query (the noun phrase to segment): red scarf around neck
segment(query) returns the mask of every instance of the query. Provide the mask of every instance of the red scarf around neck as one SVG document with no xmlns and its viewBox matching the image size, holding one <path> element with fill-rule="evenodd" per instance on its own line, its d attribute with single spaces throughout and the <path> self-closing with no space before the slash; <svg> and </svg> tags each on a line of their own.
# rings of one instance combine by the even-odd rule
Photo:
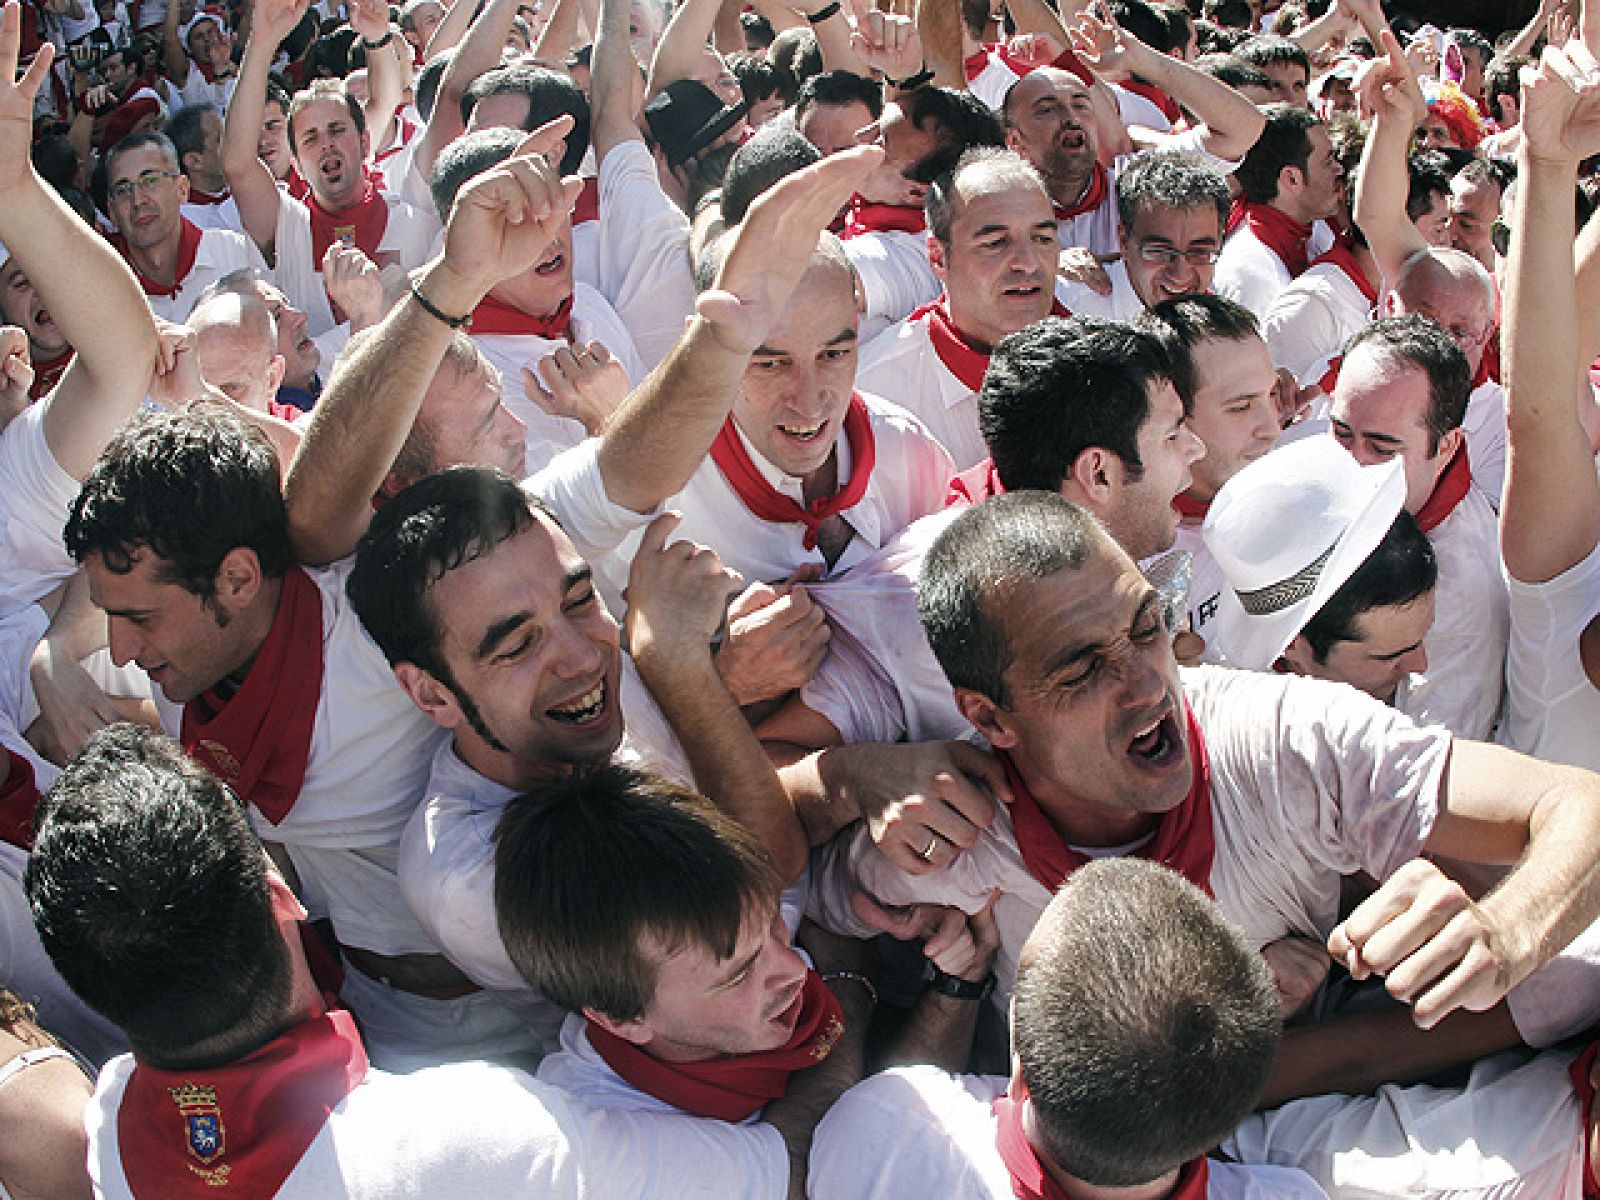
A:
<svg viewBox="0 0 1600 1200">
<path fill-rule="evenodd" d="M 229 698 L 212 688 L 184 705 L 180 739 L 187 752 L 275 825 L 281 823 L 296 803 L 304 779 L 324 672 L 321 592 L 310 576 L 297 567 L 286 572 L 272 625 L 241 687 Z"/>
<path fill-rule="evenodd" d="M 869 414 L 859 393 L 852 393 L 843 421 L 843 433 L 848 440 L 852 459 L 852 475 L 832 496 L 815 500 L 805 507 L 772 486 L 750 458 L 730 416 L 712 445 L 711 457 L 747 508 L 760 519 L 779 524 L 798 523 L 805 526 L 803 545 L 808 551 L 816 547 L 819 528 L 826 520 L 857 505 L 865 495 L 875 461 L 875 442 Z"/>
<path fill-rule="evenodd" d="M 1191 710 L 1185 713 L 1192 768 L 1191 790 L 1182 803 L 1161 817 L 1154 836 L 1134 854 L 1174 869 L 1211 896 L 1209 877 L 1215 848 L 1212 822 L 1208 754 L 1203 737 Z M 1090 860 L 1068 847 L 1032 796 L 1008 753 L 998 752 L 1014 797 L 1010 808 L 1017 845 L 1030 874 L 1054 893 L 1071 873 Z"/>
<path fill-rule="evenodd" d="M 1472 479 L 1466 443 L 1464 437 L 1455 454 L 1440 476 L 1426 503 L 1416 515 L 1416 520 L 1423 533 L 1431 533 L 1451 514 L 1468 493 Z"/>
<path fill-rule="evenodd" d="M 177 296 L 195 263 L 202 237 L 202 230 L 185 218 L 180 218 L 180 234 L 174 270 L 174 281 L 170 284 L 164 284 L 150 279 L 143 275 L 131 257 L 126 241 L 119 235 L 112 238 L 113 244 L 133 268 L 145 295 L 161 298 L 172 298 Z"/>
<path fill-rule="evenodd" d="M 33 362 L 34 381 L 29 390 L 29 400 L 41 399 L 55 388 L 74 357 L 75 352 L 71 347 L 52 359 Z"/>
<path fill-rule="evenodd" d="M 201 206 L 219 206 L 225 203 L 232 194 L 226 186 L 220 193 L 210 193 L 191 186 L 186 203 Z"/>
<path fill-rule="evenodd" d="M 949 482 L 944 507 L 949 508 L 976 505 L 991 497 L 1004 494 L 1006 490 L 999 477 L 998 472 L 991 457 L 956 475 Z"/>
<path fill-rule="evenodd" d="M 1594 1117 L 1595 1089 L 1590 1080 L 1591 1072 L 1600 1049 L 1600 1043 L 1591 1043 L 1569 1068 L 1569 1076 L 1574 1090 L 1580 1101 L 1582 1117 L 1580 1128 L 1584 1147 L 1582 1189 L 1583 1200 L 1600 1200 L 1600 1183 L 1596 1177 L 1597 1164 L 1591 1156 L 1590 1130 Z"/>
<path fill-rule="evenodd" d="M 368 1060 L 351 1014 L 339 1009 L 302 1023 L 241 1060 L 220 1067 L 169 1071 L 137 1063 L 128 1081 L 117 1115 L 119 1151 L 130 1191 L 137 1200 L 224 1196 L 234 1200 L 271 1200 L 338 1106 L 367 1076 Z"/>
<path fill-rule="evenodd" d="M 1345 273 L 1357 287 L 1370 306 L 1376 305 L 1379 295 L 1377 285 L 1369 279 L 1354 255 L 1354 245 L 1348 234 L 1341 234 L 1336 238 L 1333 247 L 1314 260 L 1314 264 L 1326 263 L 1337 267 Z"/>
<path fill-rule="evenodd" d="M 1070 1200 L 1066 1192 L 1047 1172 L 1026 1135 L 1022 1121 L 1023 1106 L 1028 1096 L 1027 1089 L 1018 1083 L 1018 1094 L 1014 1097 L 1009 1093 L 993 1101 L 993 1110 L 997 1119 L 996 1145 L 1011 1180 L 1013 1195 L 1019 1200 Z M 1201 1156 L 1184 1164 L 1168 1200 L 1206 1200 L 1208 1191 L 1209 1163 Z"/>
<path fill-rule="evenodd" d="M 1279 258 L 1292 277 L 1298 277 L 1309 266 L 1307 244 L 1312 232 L 1312 225 L 1295 221 L 1285 213 L 1269 204 L 1248 202 L 1241 198 L 1235 200 L 1226 229 L 1230 234 L 1241 225 L 1247 225 L 1252 233 Z"/>
<path fill-rule="evenodd" d="M 309 210 L 312 235 L 312 263 L 319 272 L 325 254 L 331 245 L 341 241 L 359 248 L 367 256 L 376 260 L 387 226 L 389 214 L 388 206 L 373 177 L 365 174 L 361 196 L 355 204 L 340 210 L 327 210 L 320 204 L 314 192 L 309 192 L 303 201 Z"/>
<path fill-rule="evenodd" d="M 1074 219 L 1078 216 L 1098 209 L 1105 201 L 1110 192 L 1110 174 L 1103 165 L 1096 163 L 1088 187 L 1077 202 L 1069 206 L 1053 205 L 1057 222 Z"/>
<path fill-rule="evenodd" d="M 574 296 L 569 294 L 554 313 L 543 317 L 535 317 L 487 295 L 471 313 L 469 329 L 472 334 L 535 335 L 550 341 L 569 339 Z"/>
<path fill-rule="evenodd" d="M 309 184 L 300 174 L 295 166 L 291 165 L 288 174 L 282 182 L 291 197 L 305 202 L 311 195 Z"/>
<path fill-rule="evenodd" d="M 8 773 L 4 783 L 0 785 L 0 840 L 29 852 L 32 848 L 34 816 L 40 795 L 31 762 L 7 747 Z"/>
<path fill-rule="evenodd" d="M 582 188 L 574 205 L 570 222 L 575 227 L 582 224 L 598 221 L 600 213 L 600 193 L 598 177 L 585 177 L 582 183 Z"/>
<path fill-rule="evenodd" d="M 666 1062 L 652 1057 L 639 1047 L 591 1022 L 587 1023 L 587 1037 L 598 1055 L 630 1086 L 691 1115 L 733 1123 L 747 1120 L 766 1104 L 785 1095 L 791 1074 L 819 1064 L 832 1050 L 845 1029 L 840 1004 L 815 970 L 808 972 L 802 991 L 801 1009 L 794 1032 L 784 1045 L 769 1051 L 689 1063 Z"/>
<path fill-rule="evenodd" d="M 980 392 L 991 356 L 990 350 L 976 348 L 957 328 L 950 316 L 948 295 L 941 295 L 938 300 L 917 309 L 910 315 L 911 322 L 926 318 L 930 341 L 940 361 L 970 392 Z M 1070 315 L 1059 300 L 1053 299 L 1050 315 L 1066 318 Z"/>
<path fill-rule="evenodd" d="M 1189 521 L 1203 521 L 1209 512 L 1211 501 L 1200 501 L 1191 497 L 1186 493 L 1182 493 L 1174 498 L 1172 505 L 1181 517 Z"/>
<path fill-rule="evenodd" d="M 926 232 L 926 219 L 924 210 L 918 206 L 893 205 L 868 202 L 858 194 L 851 200 L 844 227 L 839 236 L 846 240 L 872 232 L 902 232 L 916 234 Z"/>
</svg>

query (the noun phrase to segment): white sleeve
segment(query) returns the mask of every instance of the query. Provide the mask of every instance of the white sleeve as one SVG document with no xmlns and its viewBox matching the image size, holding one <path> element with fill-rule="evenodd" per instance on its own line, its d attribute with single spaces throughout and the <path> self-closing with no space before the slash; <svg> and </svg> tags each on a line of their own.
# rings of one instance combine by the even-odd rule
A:
<svg viewBox="0 0 1600 1200">
<path fill-rule="evenodd" d="M 44 431 L 44 421 L 54 394 L 20 414 L 0 434 L 0 535 L 0 617 L 35 602 L 76 569 L 63 543 L 63 532 L 71 508 L 80 492 L 81 483 L 61 468 L 50 451 Z"/>
<path fill-rule="evenodd" d="M 739 1124 L 678 1114 L 615 1109 L 591 1109 L 582 1127 L 581 1165 L 585 1178 L 582 1200 L 637 1200 L 641 1197 L 713 1196 L 720 1200 L 784 1200 L 788 1193 L 789 1156 L 785 1140 L 774 1126 L 759 1122 Z"/>
<path fill-rule="evenodd" d="M 664 509 L 658 508 L 642 515 L 613 502 L 607 493 L 598 461 L 599 438 L 590 438 L 555 456 L 548 464 L 522 483 L 524 490 L 548 506 L 585 560 L 594 564 L 616 549 L 628 535 L 648 525 Z"/>
<path fill-rule="evenodd" d="M 895 245 L 887 235 L 867 234 L 844 241 L 845 252 L 860 281 L 866 305 L 864 318 L 883 318 L 892 323 L 907 319 L 915 309 L 936 299 L 943 290 L 924 254 L 919 257 L 907 247 Z"/>
<path fill-rule="evenodd" d="M 1308 288 L 1291 285 L 1279 294 L 1268 309 L 1261 328 L 1273 366 L 1290 370 L 1303 385 L 1315 382 L 1323 374 L 1315 369 L 1342 351 L 1339 323 L 1325 297 Z"/>
</svg>

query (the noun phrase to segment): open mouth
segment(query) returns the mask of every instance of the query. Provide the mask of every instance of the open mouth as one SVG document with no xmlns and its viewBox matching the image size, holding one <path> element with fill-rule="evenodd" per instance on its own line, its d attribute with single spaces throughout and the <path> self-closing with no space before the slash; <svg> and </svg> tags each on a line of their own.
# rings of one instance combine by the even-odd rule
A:
<svg viewBox="0 0 1600 1200">
<path fill-rule="evenodd" d="M 778 430 L 786 437 L 804 443 L 813 442 L 820 438 L 829 423 L 825 420 L 814 425 L 777 425 Z"/>
<path fill-rule="evenodd" d="M 1131 757 L 1153 768 L 1161 769 L 1169 767 L 1181 760 L 1184 748 L 1174 715 L 1170 712 L 1135 733 L 1129 745 L 1127 753 Z"/>
<path fill-rule="evenodd" d="M 595 720 L 605 709 L 607 690 L 605 682 L 603 678 L 592 690 L 568 704 L 547 709 L 547 715 L 555 720 L 572 724 L 582 724 Z"/>
<path fill-rule="evenodd" d="M 1004 298 L 1013 299 L 1036 299 L 1043 291 L 1043 285 L 1036 282 L 1014 284 L 1003 289 L 1001 294 Z"/>
</svg>

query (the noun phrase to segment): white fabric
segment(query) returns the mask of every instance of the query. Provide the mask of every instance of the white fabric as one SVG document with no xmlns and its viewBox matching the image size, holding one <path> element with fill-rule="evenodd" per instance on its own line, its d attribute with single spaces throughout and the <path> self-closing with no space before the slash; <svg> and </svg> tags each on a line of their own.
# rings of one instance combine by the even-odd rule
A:
<svg viewBox="0 0 1600 1200">
<path fill-rule="evenodd" d="M 1501 567 L 1496 516 L 1484 494 L 1471 487 L 1463 500 L 1429 535 L 1438 564 L 1434 623 L 1423 642 L 1429 665 L 1425 673 L 1411 675 L 1400 685 L 1396 703 L 1422 721 L 1445 725 L 1459 736 L 1479 740 L 1487 738 L 1501 710 L 1509 625 L 1508 598 Z"/>
<path fill-rule="evenodd" d="M 1580 1104 L 1567 1076 L 1570 1054 L 1543 1053 L 1528 1061 L 1524 1054 L 1502 1054 L 1475 1064 L 1465 1089 L 1385 1085 L 1373 1096 L 1318 1096 L 1247 1118 L 1223 1150 L 1246 1161 L 1274 1163 L 1304 1169 L 1336 1200 L 1512 1200 L 1581 1200 L 1584 1156 Z"/>
<path fill-rule="evenodd" d="M 422 214 L 438 217 L 428 179 L 418 167 L 417 155 L 424 142 L 423 131 L 419 130 L 407 143 L 377 163 L 377 168 L 383 178 L 385 191 L 399 198 Z"/>
<path fill-rule="evenodd" d="M 1187 603 L 1190 630 L 1206 640 L 1206 647 L 1202 660 L 1208 663 L 1222 662 L 1222 648 L 1216 644 L 1215 622 L 1222 592 L 1228 585 L 1224 573 L 1205 544 L 1200 525 L 1180 522 L 1173 549 L 1191 554 L 1191 579 Z"/>
<path fill-rule="evenodd" d="M 568 340 L 550 340 L 533 333 L 517 334 L 471 333 L 473 342 L 500 374 L 503 404 L 527 427 L 525 469 L 531 473 L 542 468 L 556 455 L 584 441 L 589 435 L 580 420 L 552 414 L 528 397 L 522 369 L 536 371 L 539 361 L 569 344 Z M 575 284 L 572 312 L 572 343 L 600 342 L 624 368 L 631 388 L 642 382 L 647 372 L 623 320 L 598 291 L 582 283 Z"/>
<path fill-rule="evenodd" d="M 1261 329 L 1274 366 L 1288 369 L 1304 386 L 1316 383 L 1326 371 L 1327 360 L 1340 355 L 1349 339 L 1372 319 L 1372 306 L 1350 276 L 1340 266 L 1326 262 L 1311 265 L 1308 270 L 1282 288 L 1266 310 Z"/>
<path fill-rule="evenodd" d="M 217 228 L 230 230 L 243 234 L 243 224 L 234 198 L 230 195 L 220 204 L 185 203 L 180 208 L 180 215 L 201 229 Z"/>
<path fill-rule="evenodd" d="M 46 414 L 56 400 L 55 394 L 29 407 L 0 431 L 0 617 L 35 603 L 76 569 L 64 546 L 63 533 L 70 509 L 81 490 L 80 482 L 61 468 L 49 449 L 44 428 Z"/>
<path fill-rule="evenodd" d="M 902 1200 L 906 1197 L 938 1197 L 942 1200 L 1013 1200 L 1010 1178 L 996 1145 L 997 1122 L 991 1103 L 1007 1090 L 1005 1076 L 953 1076 L 930 1065 L 892 1069 L 869 1078 L 845 1093 L 819 1124 L 812 1143 L 808 1180 L 810 1194 L 830 1200 Z M 1323 1192 L 1303 1172 L 1281 1168 L 1242 1166 L 1213 1160 L 1209 1163 L 1207 1200 L 1325 1200 Z"/>
<path fill-rule="evenodd" d="M 985 47 L 987 60 L 982 71 L 967 81 L 967 90 L 997 113 L 1002 108 L 1005 98 L 1011 87 L 1021 78 L 999 55 L 994 47 Z"/>
<path fill-rule="evenodd" d="M 943 291 L 943 283 L 934 273 L 928 259 L 926 233 L 884 231 L 864 233 L 845 239 L 841 243 L 859 281 L 864 305 L 857 334 L 863 346 L 875 339 L 892 325 L 907 318 L 918 308 L 937 299 Z"/>
<path fill-rule="evenodd" d="M 510 960 L 498 931 L 494 903 L 495 831 L 506 806 L 519 791 L 490 780 L 464 763 L 448 742 L 437 750 L 424 802 L 413 815 L 400 845 L 399 878 L 401 889 L 421 923 L 446 954 L 469 977 L 522 1017 L 546 1047 L 554 1044 L 564 1012 L 531 990 Z M 624 654 L 620 696 L 627 732 L 613 761 L 662 775 L 693 788 L 692 774 L 674 737 L 639 677 L 631 659 Z"/>
<path fill-rule="evenodd" d="M 279 207 L 273 245 L 275 261 L 269 275 L 293 305 L 308 314 L 308 330 L 313 337 L 333 327 L 335 321 L 317 261 L 313 257 L 313 236 L 309 208 L 279 187 Z M 421 211 L 386 192 L 379 192 L 389 207 L 388 221 L 373 260 L 381 267 L 394 263 L 409 271 L 428 262 L 441 224 L 431 210 Z"/>
<path fill-rule="evenodd" d="M 1585 559 L 1554 579 L 1536 585 L 1509 580 L 1510 633 L 1507 660 L 1507 708 L 1498 739 L 1509 747 L 1548 760 L 1600 771 L 1600 692 L 1587 676 L 1578 653 L 1580 635 L 1600 611 L 1600 549 L 1598 545 Z"/>
<path fill-rule="evenodd" d="M 1216 845 L 1210 880 L 1219 907 L 1259 947 L 1293 933 L 1323 941 L 1338 922 L 1341 876 L 1363 871 L 1381 881 L 1422 851 L 1436 813 L 1452 739 L 1441 730 L 1419 728 L 1402 715 L 1349 687 L 1315 680 L 1202 667 L 1182 671 L 1183 691 L 1203 732 L 1210 757 L 1212 816 Z M 1009 811 L 1000 805 L 994 823 L 972 847 L 947 866 L 913 878 L 877 851 L 865 830 L 834 841 L 814 857 L 812 907 L 825 926 L 863 935 L 847 901 L 858 886 L 890 904 L 932 901 L 978 912 L 996 888 L 1002 892 L 994 911 L 1000 934 L 995 1005 L 1006 1012 L 1020 949 L 1053 894 L 1029 873 L 1016 844 Z"/>
<path fill-rule="evenodd" d="M 634 1200 L 639 1196 L 669 1194 L 662 1181 L 694 1177 L 697 1168 L 734 1180 L 748 1157 L 727 1146 L 720 1130 L 701 1129 L 718 1123 L 635 1115 L 625 1120 L 597 1111 L 522 1072 L 483 1063 L 459 1063 L 401 1076 L 374 1071 L 339 1104 L 276 1194 L 278 1200 L 429 1198 L 537 1196 L 545 1200 Z M 116 1115 L 133 1063 L 124 1056 L 104 1071 L 87 1115 L 91 1149 L 89 1163 L 97 1195 L 108 1200 L 132 1200 L 120 1159 Z M 775 1131 L 776 1150 L 770 1157 L 787 1162 Z M 727 1195 L 765 1195 L 770 1193 L 728 1190 Z"/>
<path fill-rule="evenodd" d="M 146 299 L 155 315 L 171 322 L 182 323 L 187 319 L 201 293 L 214 281 L 232 272 L 246 268 L 265 269 L 265 263 L 254 243 L 247 236 L 229 229 L 204 227 L 193 267 L 181 282 L 176 295 L 169 297 L 147 295 Z"/>
<path fill-rule="evenodd" d="M 218 111 L 219 115 L 225 116 L 238 81 L 236 74 L 225 79 L 209 82 L 191 59 L 188 65 L 187 75 L 181 85 L 175 85 L 171 80 L 163 80 L 170 93 L 168 107 L 170 112 L 182 107 L 195 104 L 212 104 Z"/>
<path fill-rule="evenodd" d="M 1279 295 L 1294 278 L 1277 254 L 1261 241 L 1247 222 L 1240 225 L 1225 241 L 1215 270 L 1213 287 L 1216 293 L 1243 305 L 1262 321 L 1266 319 Z M 1308 260 L 1313 260 L 1332 246 L 1334 235 L 1326 222 L 1316 221 L 1306 250 Z"/>
<path fill-rule="evenodd" d="M 978 397 L 942 363 L 930 339 L 927 315 L 894 325 L 862 350 L 857 375 L 857 385 L 862 391 L 885 397 L 909 410 L 950 454 L 957 472 L 966 470 L 988 457 L 988 450 L 978 426 Z"/>
<path fill-rule="evenodd" d="M 1057 295 L 1064 307 L 1074 316 L 1091 316 L 1130 323 L 1146 310 L 1134 289 L 1128 274 L 1126 262 L 1120 258 L 1103 266 L 1112 286 L 1111 295 L 1102 295 L 1083 283 L 1058 282 Z"/>
<path fill-rule="evenodd" d="M 625 1083 L 594 1050 L 586 1036 L 584 1018 L 569 1015 L 560 1032 L 560 1050 L 543 1060 L 536 1075 L 539 1081 L 559 1088 L 572 1097 L 574 1104 L 595 1113 L 609 1113 L 621 1128 L 638 1131 L 630 1152 L 656 1167 L 652 1174 L 656 1190 L 642 1194 L 663 1196 L 769 1197 L 779 1200 L 787 1195 L 789 1162 L 784 1140 L 776 1129 L 754 1118 L 741 1124 L 693 1117 Z M 698 1141 L 702 1153 L 695 1154 L 691 1139 Z"/>
<path fill-rule="evenodd" d="M 1462 427 L 1466 442 L 1473 481 L 1497 513 L 1503 496 L 1507 456 L 1507 435 L 1504 387 L 1498 382 L 1489 380 L 1474 389 L 1470 395 Z"/>
</svg>

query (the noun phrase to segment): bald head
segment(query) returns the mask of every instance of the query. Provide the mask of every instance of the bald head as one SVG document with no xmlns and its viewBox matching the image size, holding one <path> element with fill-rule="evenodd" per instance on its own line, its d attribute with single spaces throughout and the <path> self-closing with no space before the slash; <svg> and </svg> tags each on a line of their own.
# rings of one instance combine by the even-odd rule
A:
<svg viewBox="0 0 1600 1200">
<path fill-rule="evenodd" d="M 1492 275 L 1470 254 L 1451 248 L 1431 247 L 1414 254 L 1402 267 L 1389 304 L 1395 316 L 1411 314 L 1429 317 L 1440 323 L 1460 346 L 1476 372 L 1498 318 L 1499 296 Z"/>
<path fill-rule="evenodd" d="M 284 359 L 277 353 L 277 330 L 270 310 L 258 295 L 244 292 L 224 291 L 203 302 L 191 315 L 188 323 L 195 332 L 197 361 L 202 379 L 243 406 L 265 413 L 268 399 L 275 395 L 284 371 Z"/>
</svg>

